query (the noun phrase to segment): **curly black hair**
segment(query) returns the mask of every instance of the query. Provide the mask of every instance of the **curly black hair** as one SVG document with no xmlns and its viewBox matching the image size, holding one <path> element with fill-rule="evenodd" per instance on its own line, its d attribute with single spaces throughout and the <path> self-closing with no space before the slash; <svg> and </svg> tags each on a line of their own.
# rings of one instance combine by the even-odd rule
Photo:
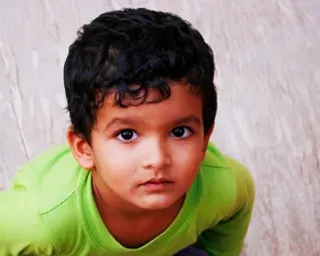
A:
<svg viewBox="0 0 320 256">
<path fill-rule="evenodd" d="M 95 124 L 97 112 L 102 105 L 106 96 L 112 92 L 116 92 L 115 97 L 115 104 L 122 107 L 127 107 L 133 104 L 141 104 L 145 102 L 149 88 L 155 88 L 160 92 L 157 101 L 166 100 L 170 95 L 170 82 L 183 81 L 202 96 L 203 104 L 204 132 L 208 132 L 215 119 L 217 108 L 217 95 L 213 80 L 215 71 L 214 58 L 212 50 L 204 40 L 201 34 L 192 25 L 175 14 L 139 8 L 135 9 L 128 8 L 120 10 L 106 12 L 97 17 L 90 23 L 82 26 L 78 33 L 77 39 L 70 45 L 68 54 L 64 67 L 64 82 L 67 101 L 67 106 L 74 131 L 89 141 L 92 128 Z M 128 96 L 135 100 L 129 103 L 124 100 Z"/>
</svg>

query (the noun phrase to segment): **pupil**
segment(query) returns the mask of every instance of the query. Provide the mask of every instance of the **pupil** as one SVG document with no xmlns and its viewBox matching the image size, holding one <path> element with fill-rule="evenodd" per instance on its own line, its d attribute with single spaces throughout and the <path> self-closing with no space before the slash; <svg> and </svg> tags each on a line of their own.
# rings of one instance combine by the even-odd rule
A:
<svg viewBox="0 0 320 256">
<path fill-rule="evenodd" d="M 173 134 L 177 137 L 179 137 L 183 136 L 184 132 L 184 129 L 182 128 L 176 128 L 173 130 Z"/>
<path fill-rule="evenodd" d="M 123 131 L 122 134 L 123 139 L 128 140 L 132 139 L 133 135 L 133 132 L 131 131 Z"/>
</svg>

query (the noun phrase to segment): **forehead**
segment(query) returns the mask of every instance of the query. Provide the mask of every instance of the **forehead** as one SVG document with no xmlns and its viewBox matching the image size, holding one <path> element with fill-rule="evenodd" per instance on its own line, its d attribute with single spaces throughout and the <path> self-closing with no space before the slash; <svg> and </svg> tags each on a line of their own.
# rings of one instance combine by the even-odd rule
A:
<svg viewBox="0 0 320 256">
<path fill-rule="evenodd" d="M 191 115 L 198 116 L 201 121 L 202 119 L 202 109 L 203 105 L 202 101 L 202 97 L 193 90 L 188 85 L 180 83 L 173 83 L 170 87 L 171 92 L 170 97 L 158 102 L 153 102 L 159 95 L 159 91 L 156 89 L 149 89 L 145 103 L 135 105 L 134 103 L 130 106 L 125 108 L 115 105 L 115 96 L 116 92 L 113 92 L 105 98 L 102 108 L 98 111 L 97 122 L 106 122 L 110 119 L 115 118 L 129 117 L 138 118 L 152 122 L 156 122 L 178 118 L 182 115 Z"/>
</svg>

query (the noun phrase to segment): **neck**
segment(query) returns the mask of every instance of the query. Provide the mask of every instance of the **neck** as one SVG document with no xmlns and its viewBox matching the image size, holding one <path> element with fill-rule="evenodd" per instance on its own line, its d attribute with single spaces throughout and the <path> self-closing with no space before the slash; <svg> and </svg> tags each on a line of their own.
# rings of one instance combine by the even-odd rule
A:
<svg viewBox="0 0 320 256">
<path fill-rule="evenodd" d="M 129 248 L 136 248 L 145 244 L 164 232 L 173 222 L 178 214 L 184 202 L 185 196 L 181 197 L 175 204 L 165 209 L 159 210 L 148 210 L 142 209 L 120 198 L 116 195 L 104 184 L 96 184 L 93 178 L 93 192 L 97 207 L 103 222 L 111 235 L 122 245 Z"/>
</svg>

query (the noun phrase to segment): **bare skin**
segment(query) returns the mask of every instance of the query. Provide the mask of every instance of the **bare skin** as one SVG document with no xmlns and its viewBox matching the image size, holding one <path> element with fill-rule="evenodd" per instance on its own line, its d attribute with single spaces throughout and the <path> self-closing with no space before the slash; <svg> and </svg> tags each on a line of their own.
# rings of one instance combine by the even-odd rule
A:
<svg viewBox="0 0 320 256">
<path fill-rule="evenodd" d="M 205 135 L 203 130 L 202 103 L 200 96 L 190 91 L 188 85 L 176 83 L 171 88 L 171 97 L 161 102 L 149 104 L 145 103 L 134 107 L 124 108 L 114 106 L 112 95 L 105 99 L 103 106 L 98 112 L 96 125 L 92 131 L 90 144 L 80 136 L 76 135 L 71 126 L 67 133 L 67 138 L 76 159 L 83 168 L 92 172 L 93 192 L 98 210 L 107 229 L 119 243 L 128 248 L 134 248 L 144 245 L 162 233 L 170 226 L 177 216 L 183 204 L 186 193 L 192 184 L 197 175 L 199 167 L 205 156 L 206 149 L 212 130 Z M 147 97 L 153 97 L 151 92 Z"/>
</svg>

